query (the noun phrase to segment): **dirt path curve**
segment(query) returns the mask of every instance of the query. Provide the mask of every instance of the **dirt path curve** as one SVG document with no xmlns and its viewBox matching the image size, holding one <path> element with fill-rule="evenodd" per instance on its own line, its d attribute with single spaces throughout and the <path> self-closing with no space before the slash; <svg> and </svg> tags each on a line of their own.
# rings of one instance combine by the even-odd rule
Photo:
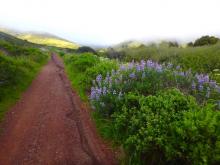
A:
<svg viewBox="0 0 220 165">
<path fill-rule="evenodd" d="M 65 75 L 62 62 L 56 55 L 52 55 L 52 59 L 48 63 L 42 70 L 29 88 L 23 95 L 21 99 L 10 111 L 7 115 L 6 120 L 3 124 L 3 131 L 0 137 L 0 165 L 50 165 L 82 165 L 88 165 L 92 164 L 97 165 L 106 165 L 115 164 L 112 152 L 101 140 L 97 133 L 88 111 L 82 103 L 76 93 L 72 92 L 70 84 Z"/>
</svg>

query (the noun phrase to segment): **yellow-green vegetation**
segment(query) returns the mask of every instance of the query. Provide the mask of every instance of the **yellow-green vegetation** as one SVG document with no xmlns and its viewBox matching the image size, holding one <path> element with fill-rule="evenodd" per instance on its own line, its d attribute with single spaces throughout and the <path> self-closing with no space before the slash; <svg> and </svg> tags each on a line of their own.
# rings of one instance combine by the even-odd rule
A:
<svg viewBox="0 0 220 165">
<path fill-rule="evenodd" d="M 16 36 L 21 39 L 26 40 L 33 43 L 46 45 L 50 46 L 54 46 L 62 48 L 65 48 L 76 49 L 80 46 L 78 44 L 62 39 L 50 36 L 44 36 L 36 34 L 20 34 Z"/>
<path fill-rule="evenodd" d="M 47 53 L 41 51 L 37 48 L 17 45 L 14 43 L 7 42 L 4 40 L 0 40 L 0 47 L 3 51 L 0 52 L 0 120 L 2 120 L 7 109 L 18 100 L 22 92 L 29 86 L 31 82 L 38 72 L 43 64 L 47 61 L 48 57 L 49 57 Z"/>
</svg>

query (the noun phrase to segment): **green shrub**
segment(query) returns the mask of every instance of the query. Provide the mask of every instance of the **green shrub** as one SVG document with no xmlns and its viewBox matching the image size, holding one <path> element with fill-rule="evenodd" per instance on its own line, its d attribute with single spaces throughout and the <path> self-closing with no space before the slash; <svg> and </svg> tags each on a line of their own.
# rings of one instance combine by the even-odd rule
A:
<svg viewBox="0 0 220 165">
<path fill-rule="evenodd" d="M 75 69 L 77 69 L 77 71 L 81 72 L 85 72 L 87 68 L 89 68 L 95 65 L 99 62 L 99 58 L 96 56 L 90 53 L 86 53 L 78 55 L 76 53 L 75 58 L 73 55 L 70 60 L 71 60 L 71 62 Z"/>
<path fill-rule="evenodd" d="M 47 55 L 40 52 L 39 54 L 32 54 L 33 50 L 30 50 L 30 54 L 15 56 L 7 55 L 0 54 L 0 107 L 0 121 L 10 105 L 16 101 L 19 97 L 22 91 L 25 90 L 32 80 L 41 66 L 47 61 L 48 57 Z"/>
<path fill-rule="evenodd" d="M 194 98 L 190 96 L 186 96 L 176 89 L 174 89 L 160 92 L 154 96 L 144 96 L 131 93 L 125 96 L 125 101 L 122 109 L 114 113 L 113 117 L 115 128 L 117 131 L 117 135 L 113 136 L 119 138 L 127 152 L 129 156 L 129 164 L 207 164 L 216 163 L 220 161 L 219 156 L 220 131 L 219 127 L 220 121 L 220 113 L 213 111 L 211 106 L 205 106 L 204 108 L 200 108 L 196 103 Z"/>
<path fill-rule="evenodd" d="M 213 36 L 202 36 L 202 37 L 196 40 L 193 45 L 196 46 L 197 46 L 212 45 L 217 43 L 219 40 L 220 39 Z"/>
</svg>

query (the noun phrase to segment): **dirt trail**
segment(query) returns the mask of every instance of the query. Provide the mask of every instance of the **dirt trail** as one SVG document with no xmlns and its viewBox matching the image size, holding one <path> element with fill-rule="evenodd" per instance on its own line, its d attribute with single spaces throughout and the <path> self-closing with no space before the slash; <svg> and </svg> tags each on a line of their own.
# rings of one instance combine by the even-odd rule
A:
<svg viewBox="0 0 220 165">
<path fill-rule="evenodd" d="M 7 115 L 6 120 L 3 124 L 3 131 L 0 137 L 0 165 L 30 165 L 34 164 L 41 165 L 65 165 L 69 164 L 74 165 L 83 164 L 88 165 L 92 164 L 97 165 L 106 165 L 115 164 L 112 151 L 105 145 L 97 134 L 97 133 L 88 111 L 82 103 L 76 93 L 72 91 L 70 84 L 64 72 L 62 61 L 55 55 L 52 55 L 52 59 L 48 63 L 42 70 L 29 88 L 23 95 L 20 101 L 11 109 Z"/>
</svg>

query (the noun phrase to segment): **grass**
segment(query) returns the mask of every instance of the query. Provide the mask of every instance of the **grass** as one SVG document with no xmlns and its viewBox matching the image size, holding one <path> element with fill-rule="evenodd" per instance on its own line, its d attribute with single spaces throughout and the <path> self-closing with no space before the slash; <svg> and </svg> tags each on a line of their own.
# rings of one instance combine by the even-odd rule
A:
<svg viewBox="0 0 220 165">
<path fill-rule="evenodd" d="M 25 91 L 39 72 L 41 68 L 41 66 L 45 64 L 47 60 L 47 56 L 45 55 L 39 55 L 41 59 L 40 62 L 38 62 L 34 61 L 33 57 L 20 56 L 18 57 L 10 56 L 6 56 L 2 54 L 0 54 L 0 79 L 2 83 L 0 85 L 0 121 L 4 120 L 4 116 L 7 111 L 21 96 L 23 91 Z"/>
<path fill-rule="evenodd" d="M 65 70 L 67 74 L 69 79 L 71 82 L 72 87 L 76 90 L 78 94 L 83 101 L 87 101 L 88 99 L 87 95 L 86 95 L 84 87 L 81 82 L 81 80 L 86 76 L 82 74 L 81 74 L 78 72 L 77 71 L 72 65 L 65 65 Z"/>
</svg>

